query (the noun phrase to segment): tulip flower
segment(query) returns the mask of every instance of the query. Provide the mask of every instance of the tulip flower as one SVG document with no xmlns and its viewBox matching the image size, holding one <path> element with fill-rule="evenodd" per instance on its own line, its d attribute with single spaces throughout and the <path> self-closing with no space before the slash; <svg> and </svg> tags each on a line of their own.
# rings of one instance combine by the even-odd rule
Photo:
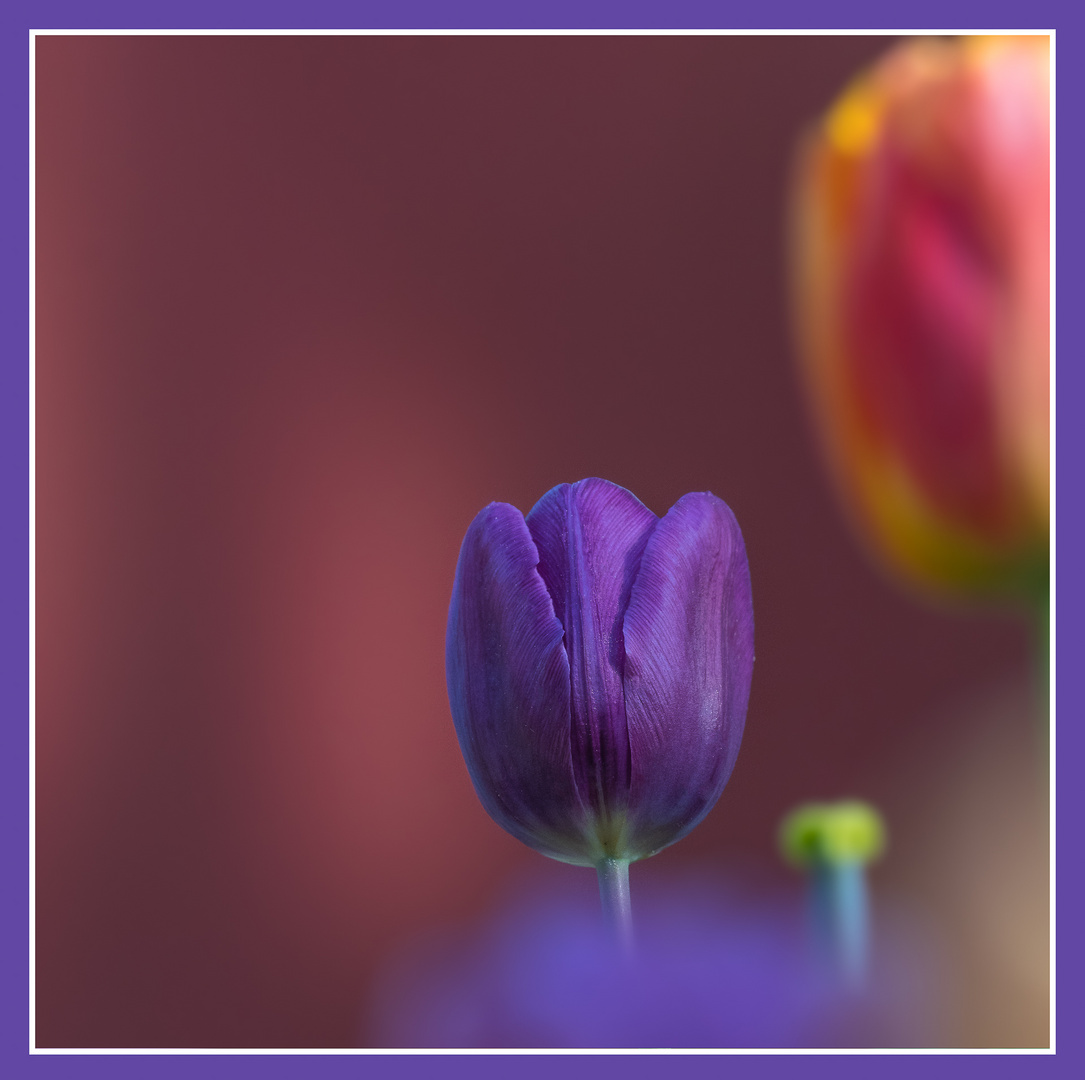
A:
<svg viewBox="0 0 1085 1080">
<path fill-rule="evenodd" d="M 753 661 L 753 621 L 749 573 L 742 535 L 730 508 L 710 493 L 687 494 L 659 519 L 627 490 L 601 479 L 554 487 L 525 516 L 510 504 L 492 503 L 474 518 L 461 547 L 449 614 L 446 660 L 449 697 L 459 742 L 477 794 L 491 817 L 511 834 L 551 858 L 597 868 L 605 907 L 622 934 L 628 934 L 628 866 L 685 836 L 715 804 L 734 766 L 744 725 Z"/>
<path fill-rule="evenodd" d="M 639 906 L 637 965 L 615 964 L 614 950 L 582 890 L 560 875 L 526 877 L 476 923 L 433 931 L 392 951 L 375 976 L 365 1037 L 377 1046 L 408 1048 L 729 1048 L 938 1046 L 948 972 L 922 931 L 903 911 L 881 919 L 866 988 L 860 999 L 809 961 L 800 909 L 788 896 L 700 870 L 645 883 Z"/>
<path fill-rule="evenodd" d="M 800 156 L 793 209 L 792 266 L 800 345 L 816 417 L 844 497 L 864 533 L 892 567 L 918 583 L 973 592 L 1046 592 L 1049 506 L 1049 55 L 1046 37 L 911 41 L 898 47 L 847 89 L 806 141 Z"/>
</svg>

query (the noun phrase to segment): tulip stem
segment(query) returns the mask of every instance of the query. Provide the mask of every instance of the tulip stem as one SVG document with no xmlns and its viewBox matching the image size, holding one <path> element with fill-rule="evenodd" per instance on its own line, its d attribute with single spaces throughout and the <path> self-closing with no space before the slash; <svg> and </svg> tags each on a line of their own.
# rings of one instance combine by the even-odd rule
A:
<svg viewBox="0 0 1085 1080">
<path fill-rule="evenodd" d="M 1050 700 L 1050 593 L 1045 581 L 1044 587 L 1038 590 L 1034 600 L 1035 616 L 1035 657 L 1036 675 L 1043 719 L 1043 728 L 1046 735 L 1049 722 Z"/>
<path fill-rule="evenodd" d="M 811 877 L 813 917 L 817 934 L 827 959 L 835 967 L 844 983 L 854 989 L 860 988 L 865 980 L 869 937 L 869 909 L 865 868 L 859 860 L 848 860 L 835 863 L 823 863 L 814 867 Z"/>
<path fill-rule="evenodd" d="M 605 858 L 597 866 L 599 883 L 604 919 L 626 956 L 632 955 L 633 945 L 632 920 L 629 879 L 629 861 L 620 859 Z"/>
</svg>

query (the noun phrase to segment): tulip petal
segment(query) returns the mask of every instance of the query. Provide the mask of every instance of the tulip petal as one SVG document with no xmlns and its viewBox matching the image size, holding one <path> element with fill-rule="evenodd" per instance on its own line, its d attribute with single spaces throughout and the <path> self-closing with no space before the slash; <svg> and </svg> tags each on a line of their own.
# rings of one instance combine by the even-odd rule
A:
<svg viewBox="0 0 1085 1080">
<path fill-rule="evenodd" d="M 1003 272 L 992 252 L 976 209 L 964 195 L 945 190 L 889 145 L 872 171 L 870 200 L 860 226 L 852 270 L 844 283 L 844 316 L 850 332 L 850 373 L 866 423 L 902 455 L 903 462 L 940 513 L 959 516 L 967 526 L 996 533 L 1007 516 L 1005 462 L 1001 460 L 992 388 L 1002 313 L 1010 307 Z"/>
<path fill-rule="evenodd" d="M 459 742 L 477 793 L 487 812 L 512 835 L 542 852 L 574 862 L 579 838 L 584 837 L 584 862 L 591 862 L 588 820 L 575 785 L 570 754 L 570 677 L 561 624 L 538 570 L 539 555 L 521 512 L 508 504 L 492 503 L 473 520 L 462 545 L 453 589 L 446 645 L 446 663 L 450 702 Z"/>
<path fill-rule="evenodd" d="M 656 526 L 643 552 L 624 621 L 625 662 L 624 675 L 626 713 L 631 749 L 630 841 L 635 858 L 646 856 L 687 834 L 715 804 L 732 770 L 742 736 L 753 666 L 753 613 L 748 564 L 739 526 L 728 506 L 710 493 L 692 493 L 679 500 Z"/>
<path fill-rule="evenodd" d="M 621 677 L 624 661 L 622 618 L 645 543 L 658 519 L 629 491 L 606 481 L 592 478 L 570 485 L 559 485 L 543 496 L 525 519 L 539 550 L 539 572 L 553 600 L 555 613 L 564 626 L 571 681 L 571 743 L 573 770 L 581 796 L 597 815 L 603 844 L 607 844 L 611 821 L 623 818 L 630 782 L 630 754 Z"/>
</svg>

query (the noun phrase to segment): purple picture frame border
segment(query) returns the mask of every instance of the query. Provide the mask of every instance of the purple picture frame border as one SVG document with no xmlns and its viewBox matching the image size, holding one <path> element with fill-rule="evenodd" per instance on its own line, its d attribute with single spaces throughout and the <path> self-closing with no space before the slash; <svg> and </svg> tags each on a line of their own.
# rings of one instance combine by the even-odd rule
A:
<svg viewBox="0 0 1085 1080">
<path fill-rule="evenodd" d="M 1082 681 L 1075 664 L 1085 642 L 1072 605 L 1082 599 L 1084 572 L 1072 554 L 1082 547 L 1084 510 L 1075 495 L 1085 444 L 1072 409 L 1084 396 L 1079 301 L 1084 273 L 1076 253 L 1082 238 L 1082 140 L 1076 136 L 1082 93 L 1081 19 L 1070 3 L 934 0 L 888 6 L 853 0 L 832 0 L 814 7 L 799 0 L 767 0 L 742 8 L 699 0 L 559 0 L 460 0 L 383 0 L 372 2 L 257 0 L 166 0 L 162 2 L 56 0 L 51 3 L 12 3 L 0 18 L 0 136 L 5 166 L 0 174 L 0 306 L 5 348 L 0 367 L 0 487 L 3 525 L 0 535 L 0 666 L 4 681 L 0 790 L 3 889 L 0 899 L 0 1074 L 12 1077 L 275 1077 L 357 1077 L 403 1080 L 434 1076 L 494 1080 L 511 1072 L 527 1080 L 574 1074 L 641 1080 L 669 1075 L 688 1080 L 722 1076 L 891 1077 L 974 1074 L 987 1080 L 1034 1075 L 1085 1075 L 1074 1018 L 1085 1014 L 1085 988 L 1076 976 L 1082 956 L 1082 931 L 1074 916 L 1083 899 L 1076 839 L 1083 794 L 1072 765 L 1085 757 Z M 1057 144 L 1057 275 L 1057 357 L 1056 462 L 1061 478 L 1055 536 L 1065 556 L 1058 562 L 1054 661 L 1066 660 L 1052 700 L 1064 722 L 1057 726 L 1057 819 L 1066 840 L 1057 883 L 1057 1011 L 1062 1019 L 1057 1054 L 671 1056 L 371 1055 L 122 1055 L 32 1054 L 28 1053 L 27 926 L 29 644 L 26 618 L 28 590 L 29 307 L 27 181 L 29 50 L 31 29 L 418 29 L 760 29 L 809 27 L 815 14 L 820 29 L 1032 28 L 1057 30 L 1057 114 L 1064 137 Z"/>
</svg>

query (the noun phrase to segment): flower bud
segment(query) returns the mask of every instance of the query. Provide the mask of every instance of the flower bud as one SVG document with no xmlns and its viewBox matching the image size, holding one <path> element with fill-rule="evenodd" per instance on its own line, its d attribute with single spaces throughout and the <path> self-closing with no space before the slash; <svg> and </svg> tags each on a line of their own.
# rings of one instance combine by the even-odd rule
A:
<svg viewBox="0 0 1085 1080">
<path fill-rule="evenodd" d="M 815 950 L 852 989 L 860 989 L 865 982 L 869 959 L 870 915 L 865 866 L 883 853 L 887 841 L 883 818 L 873 806 L 857 800 L 847 800 L 833 804 L 808 803 L 795 809 L 781 823 L 779 834 L 780 847 L 786 859 L 794 865 L 808 870 L 810 875 L 810 904 Z"/>
<path fill-rule="evenodd" d="M 556 860 L 597 867 L 606 860 L 632 861 L 654 853 L 688 833 L 715 804 L 734 766 L 744 725 L 753 661 L 753 616 L 748 565 L 740 529 L 728 506 L 710 493 L 687 494 L 661 519 L 624 489 L 601 479 L 552 488 L 525 517 L 511 505 L 493 502 L 475 517 L 461 547 L 449 614 L 446 661 L 449 696 L 459 742 L 478 797 L 494 820 L 517 838 Z"/>
<path fill-rule="evenodd" d="M 894 567 L 920 582 L 972 589 L 1009 589 L 1031 584 L 1046 573 L 1049 501 L 1049 57 L 1046 37 L 912 41 L 893 50 L 846 91 L 807 139 L 799 159 L 793 208 L 792 265 L 800 344 L 816 417 L 843 494 L 863 530 Z"/>
<path fill-rule="evenodd" d="M 781 823 L 779 837 L 781 850 L 788 862 L 801 867 L 828 865 L 837 866 L 852 862 L 864 864 L 879 857 L 885 849 L 885 825 L 878 811 L 872 805 L 856 800 L 846 800 L 833 804 L 807 803 L 792 811 Z"/>
</svg>

